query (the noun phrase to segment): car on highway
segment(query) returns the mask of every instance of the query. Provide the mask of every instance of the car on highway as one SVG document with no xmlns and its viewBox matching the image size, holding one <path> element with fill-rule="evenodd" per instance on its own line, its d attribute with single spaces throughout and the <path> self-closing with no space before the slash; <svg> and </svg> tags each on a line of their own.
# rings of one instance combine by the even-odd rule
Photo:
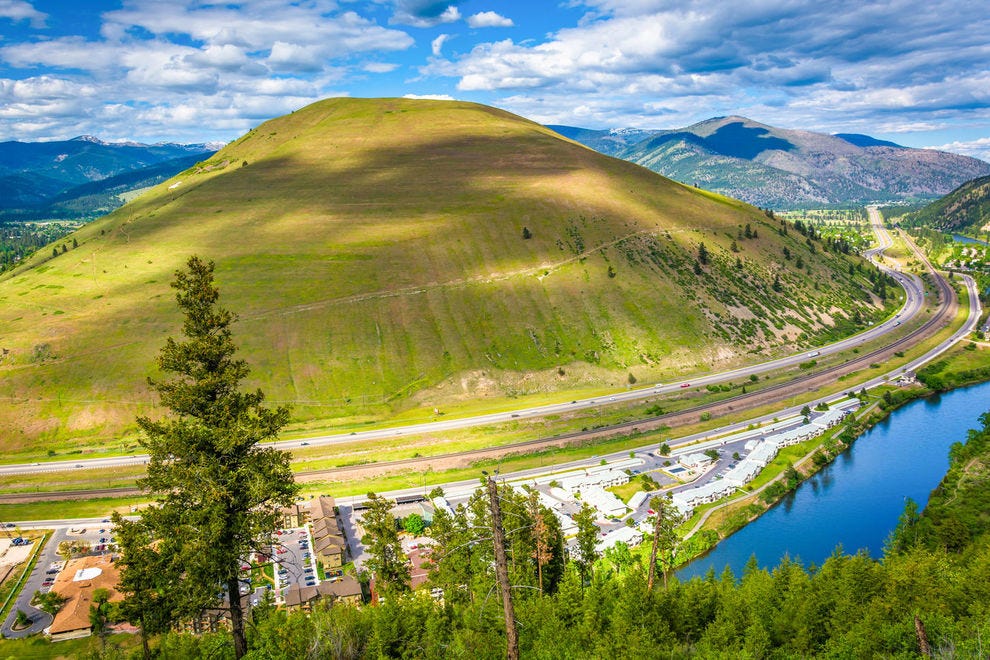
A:
<svg viewBox="0 0 990 660">
<path fill-rule="evenodd" d="M 684 383 L 679 387 L 683 388 L 687 388 L 690 387 L 690 383 Z"/>
</svg>

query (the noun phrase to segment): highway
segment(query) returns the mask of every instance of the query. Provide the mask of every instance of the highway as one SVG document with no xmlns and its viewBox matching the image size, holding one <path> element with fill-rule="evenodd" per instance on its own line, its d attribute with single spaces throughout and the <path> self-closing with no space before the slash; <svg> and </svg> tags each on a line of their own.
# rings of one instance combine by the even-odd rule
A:
<svg viewBox="0 0 990 660">
<path fill-rule="evenodd" d="M 837 370 L 861 369 L 878 355 L 891 356 L 900 347 L 917 342 L 946 325 L 955 313 L 955 295 L 950 286 L 942 277 L 935 277 L 943 307 L 920 328 L 890 344 L 837 367 L 756 392 L 731 398 L 714 404 L 657 418 L 651 421 L 670 421 L 676 415 L 692 415 L 696 421 L 699 410 L 716 410 L 716 414 L 730 410 L 744 398 L 765 396 L 768 389 L 779 389 L 786 398 L 791 396 L 786 388 L 808 392 L 806 384 L 834 380 Z M 675 452 L 687 450 L 694 452 L 721 445 L 723 436 L 798 414 L 804 405 L 813 406 L 822 401 L 834 404 L 838 397 L 834 395 L 774 410 L 770 413 L 713 429 L 667 441 Z M 978 292 L 972 278 L 963 276 L 968 295 L 968 317 L 961 327 L 950 337 L 907 365 L 879 374 L 865 383 L 856 383 L 855 388 L 871 388 L 895 379 L 907 371 L 913 371 L 935 358 L 974 330 L 981 314 Z M 304 481 L 345 475 L 348 471 L 371 467 L 392 468 L 399 466 L 415 468 L 443 457 L 433 456 L 362 466 L 298 473 L 297 480 Z M 598 464 L 601 460 L 612 461 L 628 458 L 630 450 L 626 449 L 617 452 L 524 471 L 503 476 L 514 479 L 524 478 L 551 470 L 558 471 Z M 137 494 L 136 489 L 111 489 L 104 491 L 23 494 L 25 500 L 31 497 L 45 499 L 74 499 L 107 495 Z M 465 457 L 486 451 L 495 452 L 518 451 L 518 447 L 560 444 L 567 437 L 530 441 L 473 452 L 460 452 L 454 456 Z M 385 493 L 389 498 L 423 497 L 428 489 L 425 485 Z M 20 525 L 49 528 L 81 523 L 79 520 L 25 521 Z M 442 485 L 447 492 L 477 488 L 476 478 Z M 635 426 L 647 428 L 643 419 L 591 433 L 613 432 Z M 364 500 L 363 496 L 338 498 L 339 504 L 350 508 Z M 656 442 L 631 450 L 638 455 L 655 450 L 658 446 Z M 9 502 L 19 501 L 22 495 L 0 496 L 0 501 Z M 882 244 L 891 245 L 890 237 L 879 227 Z M 931 270 L 926 258 L 912 246 L 919 261 Z M 917 282 L 917 278 L 904 277 L 904 281 Z M 576 433 L 570 435 L 586 437 L 588 433 Z M 878 216 L 873 218 L 874 224 L 879 222 Z M 96 519 L 84 521 L 96 523 Z M 742 405 L 735 410 L 746 408 Z"/>
<path fill-rule="evenodd" d="M 876 207 L 867 207 L 871 223 L 879 245 L 864 252 L 865 256 L 894 278 L 906 292 L 905 303 L 894 317 L 859 334 L 815 349 L 741 368 L 703 375 L 681 381 L 618 392 L 609 395 L 469 417 L 447 419 L 409 425 L 316 436 L 307 438 L 274 442 L 269 445 L 282 449 L 304 446 L 322 446 L 373 439 L 393 439 L 415 434 L 453 430 L 590 409 L 607 404 L 635 402 L 667 393 L 675 393 L 687 388 L 697 388 L 733 381 L 746 380 L 750 376 L 794 366 L 818 357 L 839 353 L 888 334 L 920 312 L 924 303 L 924 290 L 922 280 L 913 274 L 904 274 L 885 267 L 877 261 L 877 255 L 893 244 Z M 147 455 L 137 455 L 19 464 L 0 465 L 0 475 L 28 474 L 86 469 L 108 469 L 146 464 Z M 948 284 L 936 279 L 947 288 Z"/>
</svg>

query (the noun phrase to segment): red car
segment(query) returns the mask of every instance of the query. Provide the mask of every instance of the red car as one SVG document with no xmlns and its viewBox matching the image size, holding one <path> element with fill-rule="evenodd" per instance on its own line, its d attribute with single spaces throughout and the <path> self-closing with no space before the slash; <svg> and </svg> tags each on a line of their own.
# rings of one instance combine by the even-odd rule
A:
<svg viewBox="0 0 990 660">
<path fill-rule="evenodd" d="M 686 388 L 690 387 L 690 385 L 689 383 L 685 383 L 680 386 L 682 388 Z"/>
</svg>

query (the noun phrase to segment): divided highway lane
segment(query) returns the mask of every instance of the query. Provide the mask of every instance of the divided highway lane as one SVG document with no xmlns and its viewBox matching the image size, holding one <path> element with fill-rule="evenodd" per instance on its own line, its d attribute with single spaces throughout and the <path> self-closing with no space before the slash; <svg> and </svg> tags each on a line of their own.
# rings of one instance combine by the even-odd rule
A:
<svg viewBox="0 0 990 660">
<path fill-rule="evenodd" d="M 438 432 L 583 410 L 620 402 L 633 402 L 661 394 L 677 392 L 688 387 L 702 387 L 726 382 L 800 364 L 810 358 L 838 353 L 883 336 L 895 330 L 902 322 L 916 316 L 923 307 L 924 291 L 922 280 L 914 275 L 901 273 L 877 264 L 882 269 L 895 277 L 906 293 L 905 303 L 895 317 L 854 336 L 816 349 L 750 366 L 711 374 L 677 382 L 630 390 L 602 396 L 496 413 L 385 428 L 324 435 L 301 439 L 275 442 L 270 445 L 283 449 L 302 446 L 323 446 L 363 440 L 385 439 L 430 432 Z M 66 461 L 0 465 L 0 475 L 30 474 L 81 469 L 102 469 L 141 465 L 147 462 L 147 455 L 137 455 Z M 893 244 L 876 207 L 868 207 L 871 225 L 877 237 L 878 245 L 863 254 L 875 262 L 875 256 Z"/>
<path fill-rule="evenodd" d="M 685 451 L 701 451 L 708 448 L 721 447 L 724 441 L 723 436 L 765 424 L 780 418 L 786 419 L 798 414 L 804 405 L 814 405 L 821 401 L 835 400 L 834 395 L 776 410 L 761 416 L 744 420 L 718 428 L 672 439 L 668 442 L 676 454 Z M 969 299 L 967 320 L 953 335 L 921 357 L 904 366 L 877 376 L 873 380 L 856 386 L 871 388 L 896 378 L 904 371 L 912 371 L 932 360 L 974 330 L 981 314 L 981 310 L 975 281 L 968 276 L 963 276 Z M 544 466 L 507 474 L 502 476 L 513 480 L 545 474 L 549 468 L 556 472 L 598 464 L 602 458 L 610 462 L 628 457 L 629 450 L 621 450 L 585 459 L 579 459 L 550 467 Z M 106 520 L 92 519 L 28 521 L 20 523 L 22 528 L 57 528 L 73 525 L 95 524 Z M 471 492 L 477 485 L 476 478 L 441 484 L 446 492 L 455 494 Z M 390 498 L 425 497 L 428 491 L 426 485 L 381 493 Z M 345 509 L 351 509 L 364 500 L 365 496 L 345 496 L 337 499 L 338 505 Z M 641 458 L 648 452 L 655 450 L 658 444 L 653 443 L 633 450 Z M 952 295 L 949 285 L 941 278 L 937 278 L 942 296 Z M 57 494 L 72 497 L 80 497 L 78 491 Z M 356 557 L 361 548 L 355 546 L 352 550 Z M 354 534 L 352 529 L 348 538 L 353 538 Z M 350 517 L 345 516 L 345 525 Z M 937 322 L 933 318 L 929 323 Z"/>
</svg>

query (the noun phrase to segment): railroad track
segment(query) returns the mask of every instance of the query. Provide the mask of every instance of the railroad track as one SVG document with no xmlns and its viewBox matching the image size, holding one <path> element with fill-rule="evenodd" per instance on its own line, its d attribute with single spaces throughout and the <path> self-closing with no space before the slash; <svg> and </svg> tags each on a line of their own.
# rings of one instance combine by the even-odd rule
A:
<svg viewBox="0 0 990 660">
<path fill-rule="evenodd" d="M 383 474 L 430 467 L 439 463 L 456 463 L 455 467 L 468 467 L 474 460 L 503 457 L 546 448 L 588 443 L 637 431 L 653 431 L 663 426 L 674 428 L 698 421 L 701 414 L 708 413 L 714 418 L 729 413 L 735 413 L 786 399 L 830 383 L 840 376 L 866 368 L 926 339 L 954 317 L 958 304 L 953 289 L 929 266 L 939 292 L 939 310 L 925 323 L 892 343 L 833 367 L 805 375 L 749 393 L 736 395 L 717 402 L 695 406 L 677 412 L 649 418 L 628 421 L 585 431 L 579 431 L 492 447 L 421 457 L 296 472 L 296 480 L 302 482 L 339 481 L 359 473 Z M 6 504 L 108 497 L 133 497 L 142 494 L 137 487 L 1 494 L 0 504 Z"/>
</svg>

